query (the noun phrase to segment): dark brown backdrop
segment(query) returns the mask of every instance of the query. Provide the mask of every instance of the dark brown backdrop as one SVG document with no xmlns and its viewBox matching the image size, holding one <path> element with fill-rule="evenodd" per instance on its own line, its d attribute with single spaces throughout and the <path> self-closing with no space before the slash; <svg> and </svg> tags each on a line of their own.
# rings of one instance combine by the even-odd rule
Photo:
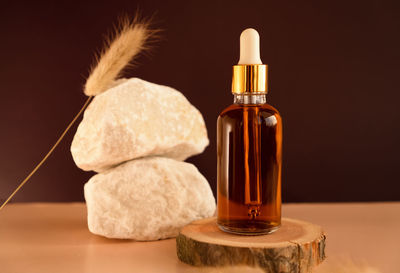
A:
<svg viewBox="0 0 400 273">
<path fill-rule="evenodd" d="M 231 66 L 238 60 L 238 37 L 245 27 L 254 27 L 260 31 L 262 43 L 262 60 L 270 66 L 270 93 L 267 100 L 281 111 L 284 123 L 283 201 L 351 201 L 400 200 L 399 171 L 400 138 L 399 83 L 400 47 L 399 30 L 400 22 L 398 1 L 178 1 L 129 1 L 115 0 L 106 2 L 92 1 L 73 1 L 31 2 L 2 1 L 0 12 L 0 105 L 0 148 L 0 198 L 4 199 L 43 156 L 84 102 L 82 87 L 95 50 L 101 48 L 103 34 L 109 30 L 119 14 L 126 13 L 133 14 L 138 6 L 146 16 L 156 12 L 157 26 L 164 28 L 164 36 L 150 57 L 140 57 L 141 66 L 127 74 L 177 88 L 203 113 L 209 131 L 210 145 L 204 153 L 190 159 L 208 179 L 214 191 L 216 187 L 215 136 L 216 118 L 220 111 L 232 102 L 230 91 Z M 81 171 L 74 165 L 69 148 L 76 126 L 43 167 L 16 197 L 14 201 L 72 201 L 83 200 L 82 187 L 92 174 Z"/>
</svg>

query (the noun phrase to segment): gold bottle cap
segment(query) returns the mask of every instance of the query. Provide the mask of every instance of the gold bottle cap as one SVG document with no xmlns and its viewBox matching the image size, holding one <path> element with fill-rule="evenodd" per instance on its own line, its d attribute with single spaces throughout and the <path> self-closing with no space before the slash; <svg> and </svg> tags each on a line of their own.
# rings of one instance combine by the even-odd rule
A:
<svg viewBox="0 0 400 273">
<path fill-rule="evenodd" d="M 233 65 L 232 88 L 232 93 L 236 94 L 257 93 L 267 93 L 268 91 L 267 74 L 268 66 L 263 64 L 258 64 L 254 65 Z"/>
<path fill-rule="evenodd" d="M 237 65 L 233 65 L 232 88 L 232 93 L 236 94 L 257 93 L 268 93 L 267 84 L 267 65 L 263 64 L 260 58 L 259 39 L 259 33 L 254 29 L 250 28 L 243 31 L 240 36 L 240 59 Z"/>
</svg>

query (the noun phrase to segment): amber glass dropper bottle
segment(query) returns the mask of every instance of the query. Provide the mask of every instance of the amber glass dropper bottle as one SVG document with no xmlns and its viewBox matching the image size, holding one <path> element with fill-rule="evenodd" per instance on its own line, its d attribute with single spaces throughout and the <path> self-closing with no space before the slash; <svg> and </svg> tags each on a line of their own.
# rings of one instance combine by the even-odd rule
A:
<svg viewBox="0 0 400 273">
<path fill-rule="evenodd" d="M 277 110 L 266 103 L 267 85 L 267 65 L 262 64 L 260 57 L 258 32 L 253 29 L 245 29 L 240 36 L 240 59 L 238 65 L 233 65 L 232 91 L 234 98 L 234 104 L 228 107 L 219 115 L 217 123 L 217 158 L 218 178 L 217 201 L 218 212 L 217 222 L 220 229 L 227 232 L 248 235 L 268 234 L 278 229 L 281 222 L 281 187 L 282 125 L 281 118 Z"/>
</svg>

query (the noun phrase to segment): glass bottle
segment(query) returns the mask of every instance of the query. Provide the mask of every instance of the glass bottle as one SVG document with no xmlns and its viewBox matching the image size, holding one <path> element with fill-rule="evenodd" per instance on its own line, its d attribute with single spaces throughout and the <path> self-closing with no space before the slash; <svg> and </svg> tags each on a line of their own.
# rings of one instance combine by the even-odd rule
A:
<svg viewBox="0 0 400 273">
<path fill-rule="evenodd" d="M 217 120 L 217 166 L 218 170 L 217 183 L 217 225 L 224 231 L 232 233 L 252 235 L 271 233 L 279 228 L 281 221 L 281 188 L 282 126 L 281 117 L 276 109 L 266 103 L 267 83 L 267 66 L 262 64 L 260 60 L 242 58 L 242 49 L 245 50 L 254 45 L 246 45 L 246 35 L 258 37 L 258 33 L 252 29 L 247 29 L 241 34 L 241 61 L 233 67 L 233 75 L 232 90 L 234 97 L 234 104 L 222 111 Z M 248 64 L 243 64 L 242 59 Z"/>
</svg>

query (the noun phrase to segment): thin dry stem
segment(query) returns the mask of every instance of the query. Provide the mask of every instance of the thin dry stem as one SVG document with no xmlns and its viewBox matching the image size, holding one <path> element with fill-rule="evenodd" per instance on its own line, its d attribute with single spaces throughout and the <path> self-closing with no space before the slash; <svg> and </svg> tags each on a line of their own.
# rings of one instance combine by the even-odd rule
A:
<svg viewBox="0 0 400 273">
<path fill-rule="evenodd" d="M 80 110 L 75 116 L 64 131 L 56 142 L 48 152 L 38 164 L 31 172 L 19 185 L 13 192 L 3 203 L 0 207 L 0 210 L 4 208 L 7 204 L 14 196 L 24 185 L 37 171 L 48 158 L 59 144 L 72 126 L 83 112 L 89 104 L 91 100 L 94 97 L 90 96 L 86 101 Z"/>
</svg>

